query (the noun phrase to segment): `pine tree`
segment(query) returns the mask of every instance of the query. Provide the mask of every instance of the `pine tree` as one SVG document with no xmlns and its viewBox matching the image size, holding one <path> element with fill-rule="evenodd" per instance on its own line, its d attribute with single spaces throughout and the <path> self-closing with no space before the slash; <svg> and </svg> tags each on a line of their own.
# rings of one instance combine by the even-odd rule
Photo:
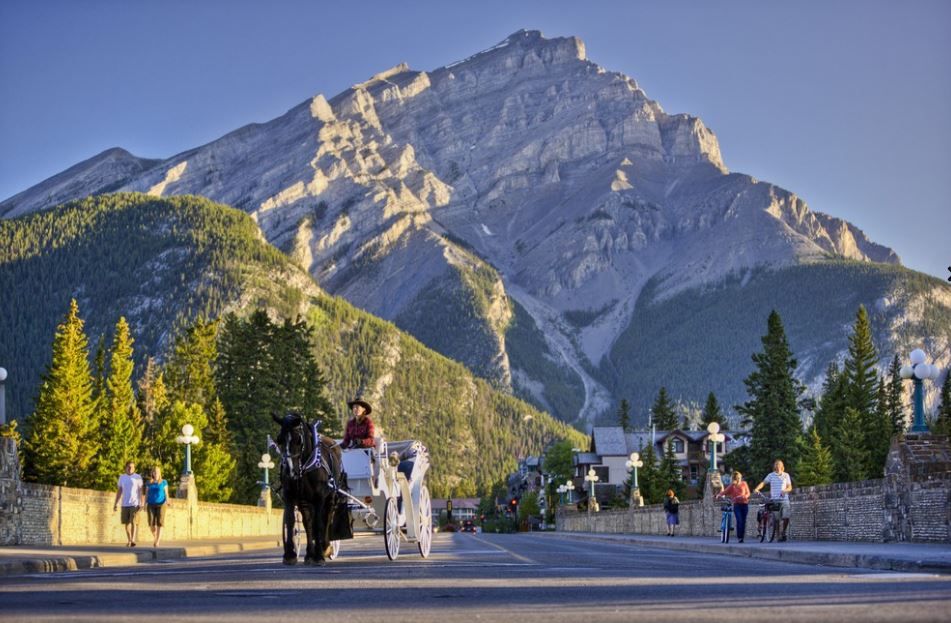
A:
<svg viewBox="0 0 951 623">
<path fill-rule="evenodd" d="M 52 359 L 43 378 L 35 410 L 30 419 L 30 439 L 24 443 L 27 476 L 44 483 L 83 487 L 92 485 L 92 461 L 98 450 L 98 425 L 94 418 L 93 387 L 89 364 L 88 341 L 83 331 L 84 323 L 80 318 L 77 301 L 73 299 L 65 319 L 57 328 L 53 343 Z"/>
<path fill-rule="evenodd" d="M 940 402 L 932 429 L 932 434 L 947 436 L 951 435 L 951 370 L 945 371 L 945 377 L 940 390 Z"/>
<path fill-rule="evenodd" d="M 845 362 L 843 372 L 847 379 L 847 404 L 857 410 L 867 421 L 871 420 L 876 407 L 877 397 L 877 385 L 878 375 L 875 368 L 878 357 L 872 340 L 869 319 L 864 305 L 860 305 L 849 341 L 848 355 Z"/>
<path fill-rule="evenodd" d="M 814 415 L 813 425 L 822 440 L 830 440 L 833 436 L 833 429 L 844 414 L 846 385 L 846 379 L 840 372 L 836 363 L 832 361 L 827 368 L 826 374 L 818 407 Z"/>
<path fill-rule="evenodd" d="M 164 373 L 155 362 L 153 358 L 149 357 L 146 362 L 146 369 L 139 383 L 138 403 L 143 423 L 142 445 L 142 459 L 147 467 L 155 465 L 161 466 L 159 445 L 164 442 L 158 437 L 162 416 L 170 407 L 170 402 L 164 380 Z"/>
<path fill-rule="evenodd" d="M 620 402 L 617 414 L 618 420 L 618 424 L 623 430 L 626 433 L 631 431 L 630 408 L 630 404 L 626 399 L 622 399 Z"/>
<path fill-rule="evenodd" d="M 801 486 L 809 486 L 833 483 L 834 471 L 834 466 L 831 452 L 822 442 L 817 430 L 813 427 L 809 434 L 808 439 L 798 465 L 797 472 L 797 483 Z"/>
<path fill-rule="evenodd" d="M 198 405 L 206 412 L 210 408 L 217 396 L 214 371 L 214 366 L 218 356 L 217 342 L 218 322 L 200 317 L 176 339 L 165 370 L 165 377 L 171 400 Z"/>
<path fill-rule="evenodd" d="M 651 409 L 652 421 L 657 430 L 675 430 L 678 426 L 678 418 L 668 395 L 666 388 L 662 386 L 659 391 L 658 395 Z"/>
<path fill-rule="evenodd" d="M 737 409 L 752 423 L 751 455 L 754 473 L 768 474 L 775 459 L 783 459 L 788 466 L 798 465 L 799 455 L 798 439 L 801 435 L 801 423 L 798 400 L 803 388 L 794 375 L 797 364 L 790 350 L 779 314 L 774 309 L 769 316 L 767 334 L 762 338 L 763 352 L 752 355 L 755 369 L 744 381 L 750 399 Z"/>
<path fill-rule="evenodd" d="M 707 425 L 713 422 L 717 422 L 723 431 L 728 430 L 727 421 L 722 411 L 714 393 L 709 392 L 702 414 L 702 427 L 705 429 Z"/>
<path fill-rule="evenodd" d="M 93 367 L 93 387 L 94 415 L 100 435 L 102 434 L 105 423 L 106 411 L 108 407 L 106 357 L 105 335 L 100 334 L 97 344 Z"/>
<path fill-rule="evenodd" d="M 659 478 L 663 489 L 673 489 L 678 497 L 683 496 L 684 484 L 682 477 L 682 470 L 676 459 L 673 448 L 673 444 L 668 439 L 665 445 L 665 451 L 659 467 Z"/>
<path fill-rule="evenodd" d="M 866 471 L 869 477 L 878 477 L 882 476 L 892 437 L 894 433 L 892 418 L 888 408 L 888 391 L 886 378 L 883 376 L 879 378 L 875 410 L 868 424 L 869 428 L 866 432 L 866 446 L 869 454 L 868 463 Z"/>
<path fill-rule="evenodd" d="M 891 424 L 893 434 L 905 433 L 909 425 L 908 415 L 905 403 L 905 389 L 900 373 L 901 364 L 899 357 L 896 353 L 889 368 L 886 398 L 887 411 Z"/>
<path fill-rule="evenodd" d="M 651 504 L 662 502 L 666 490 L 659 469 L 653 445 L 649 443 L 641 451 L 641 458 L 643 465 L 639 468 L 638 483 L 640 492 L 646 503 Z"/>
<path fill-rule="evenodd" d="M 838 441 L 838 453 L 833 457 L 838 481 L 845 482 L 864 480 L 868 477 L 869 452 L 865 444 L 866 440 L 862 427 L 864 419 L 858 410 L 851 406 L 845 408 L 845 415 L 837 427 L 836 434 Z"/>
<path fill-rule="evenodd" d="M 141 417 L 132 385 L 133 363 L 133 339 L 130 334 L 128 322 L 121 316 L 115 327 L 113 343 L 111 348 L 109 373 L 106 385 L 105 408 L 101 425 L 101 449 L 95 460 L 96 486 L 101 489 L 112 489 L 125 463 L 130 460 L 139 461 L 142 445 L 142 426 Z"/>
</svg>

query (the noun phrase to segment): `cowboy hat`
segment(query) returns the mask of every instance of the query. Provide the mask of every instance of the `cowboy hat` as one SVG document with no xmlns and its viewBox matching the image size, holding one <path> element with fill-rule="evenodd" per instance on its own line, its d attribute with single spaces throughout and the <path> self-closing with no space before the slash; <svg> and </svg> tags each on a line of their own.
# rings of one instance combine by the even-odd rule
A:
<svg viewBox="0 0 951 623">
<path fill-rule="evenodd" d="M 352 409 L 354 405 L 359 405 L 363 407 L 365 411 L 365 415 L 369 415 L 372 411 L 371 405 L 360 397 L 359 397 L 352 400 L 347 403 L 348 408 Z"/>
</svg>

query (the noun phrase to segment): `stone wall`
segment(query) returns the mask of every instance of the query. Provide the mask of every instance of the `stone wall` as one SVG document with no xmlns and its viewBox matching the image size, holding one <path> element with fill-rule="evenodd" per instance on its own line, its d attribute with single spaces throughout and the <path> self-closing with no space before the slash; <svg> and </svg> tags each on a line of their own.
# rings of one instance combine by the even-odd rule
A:
<svg viewBox="0 0 951 623">
<path fill-rule="evenodd" d="M 20 482 L 18 466 L 15 472 L 0 469 L 0 545 L 77 545 L 125 542 L 125 534 L 120 522 L 120 513 L 113 510 L 115 493 Z M 235 538 L 255 536 L 281 536 L 281 511 L 259 507 L 201 502 L 191 503 L 187 500 L 171 498 L 167 504 L 163 541 L 179 541 L 218 538 Z M 16 463 L 15 447 L 10 439 L 11 443 L 0 445 L 0 466 Z M 139 516 L 140 539 L 145 543 L 150 537 L 146 516 L 143 511 Z"/>
<path fill-rule="evenodd" d="M 951 543 L 951 450 L 947 438 L 910 434 L 893 440 L 883 479 L 797 488 L 790 497 L 792 509 L 790 536 L 793 540 L 825 540 L 878 542 L 902 540 L 920 542 Z M 666 534 L 665 517 L 661 504 L 589 514 L 564 508 L 558 511 L 556 523 L 559 530 L 647 534 Z M 703 500 L 686 502 L 680 505 L 680 535 L 717 537 L 721 515 L 718 507 L 711 502 L 712 492 L 708 482 Z M 756 504 L 751 504 L 746 535 L 755 535 Z"/>
</svg>

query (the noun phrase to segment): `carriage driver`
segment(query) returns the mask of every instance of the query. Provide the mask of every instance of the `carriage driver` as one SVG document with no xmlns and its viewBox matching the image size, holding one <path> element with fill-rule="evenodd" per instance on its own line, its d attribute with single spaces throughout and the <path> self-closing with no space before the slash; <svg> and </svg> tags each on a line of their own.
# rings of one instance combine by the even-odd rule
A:
<svg viewBox="0 0 951 623">
<path fill-rule="evenodd" d="M 375 448 L 375 434 L 374 425 L 369 415 L 372 411 L 372 406 L 361 398 L 357 398 L 347 403 L 353 414 L 346 424 L 345 435 L 340 445 L 342 449 L 357 448 Z"/>
</svg>

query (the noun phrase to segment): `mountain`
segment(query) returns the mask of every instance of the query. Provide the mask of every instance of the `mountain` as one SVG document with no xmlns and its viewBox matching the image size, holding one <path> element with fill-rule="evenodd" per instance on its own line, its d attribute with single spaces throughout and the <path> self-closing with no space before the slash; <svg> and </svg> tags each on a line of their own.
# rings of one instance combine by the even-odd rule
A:
<svg viewBox="0 0 951 623">
<path fill-rule="evenodd" d="M 744 305 L 745 288 L 731 288 L 745 314 L 764 320 L 786 298 L 802 301 L 804 314 L 844 292 L 870 307 L 882 299 L 899 301 L 889 323 L 923 314 L 925 327 L 947 311 L 948 288 L 939 282 L 905 298 L 906 282 L 920 277 L 902 268 L 894 251 L 871 241 L 854 225 L 811 209 L 795 193 L 727 169 L 715 134 L 693 115 L 667 113 L 630 78 L 587 60 L 584 44 L 577 37 L 546 38 L 536 31 L 519 31 L 491 48 L 456 63 L 425 72 L 400 64 L 329 99 L 319 94 L 268 123 L 248 125 L 217 140 L 131 173 L 128 167 L 97 167 L 94 179 L 64 173 L 0 203 L 0 216 L 51 206 L 50 189 L 69 188 L 75 198 L 116 187 L 161 196 L 195 193 L 251 213 L 269 241 L 306 267 L 324 289 L 412 333 L 425 344 L 461 362 L 499 388 L 511 390 L 572 423 L 587 424 L 608 416 L 623 396 L 642 411 L 658 388 L 632 379 L 656 379 L 675 364 L 682 378 L 701 378 L 708 389 L 695 394 L 693 381 L 672 395 L 685 401 L 702 400 L 709 390 L 736 396 L 751 352 L 717 351 L 682 306 L 664 305 L 668 319 L 664 334 L 645 334 L 639 322 L 645 311 L 681 296 L 692 301 L 755 275 L 773 275 L 757 297 Z M 823 281 L 833 289 L 801 297 L 781 282 L 788 269 L 818 270 L 842 262 L 860 262 L 894 276 L 859 294 L 848 282 Z M 853 311 L 842 306 L 798 346 L 805 352 L 841 353 Z M 883 356 L 928 337 L 940 362 L 950 358 L 947 324 L 930 333 L 907 333 L 901 341 L 882 324 L 877 336 Z M 688 360 L 663 347 L 667 343 L 697 344 Z M 824 363 L 804 374 L 805 382 L 816 385 Z M 754 322 L 743 329 L 758 337 L 762 329 Z M 937 309 L 921 305 L 926 295 L 936 299 Z M 647 353 L 661 353 L 671 361 L 648 359 Z"/>
<path fill-rule="evenodd" d="M 419 437 L 434 457 L 431 484 L 435 496 L 491 485 L 516 467 L 516 457 L 539 453 L 554 438 L 567 438 L 580 445 L 586 439 L 575 430 L 507 394 L 499 392 L 458 364 L 432 351 L 396 327 L 323 292 L 303 269 L 265 241 L 258 227 L 246 213 L 195 196 L 159 198 L 127 193 L 80 200 L 52 209 L 0 222 L 0 256 L 0 291 L 21 293 L 6 300 L 0 319 L 0 359 L 9 370 L 7 401 L 12 416 L 22 419 L 31 411 L 57 323 L 62 319 L 71 297 L 77 298 L 91 343 L 111 330 L 120 315 L 126 316 L 132 329 L 139 370 L 146 355 L 164 355 L 175 331 L 200 313 L 213 318 L 232 310 L 241 315 L 263 307 L 277 317 L 304 317 L 316 328 L 315 355 L 328 383 L 328 396 L 344 418 L 346 401 L 363 388 L 375 406 L 374 416 L 389 438 Z"/>
</svg>

